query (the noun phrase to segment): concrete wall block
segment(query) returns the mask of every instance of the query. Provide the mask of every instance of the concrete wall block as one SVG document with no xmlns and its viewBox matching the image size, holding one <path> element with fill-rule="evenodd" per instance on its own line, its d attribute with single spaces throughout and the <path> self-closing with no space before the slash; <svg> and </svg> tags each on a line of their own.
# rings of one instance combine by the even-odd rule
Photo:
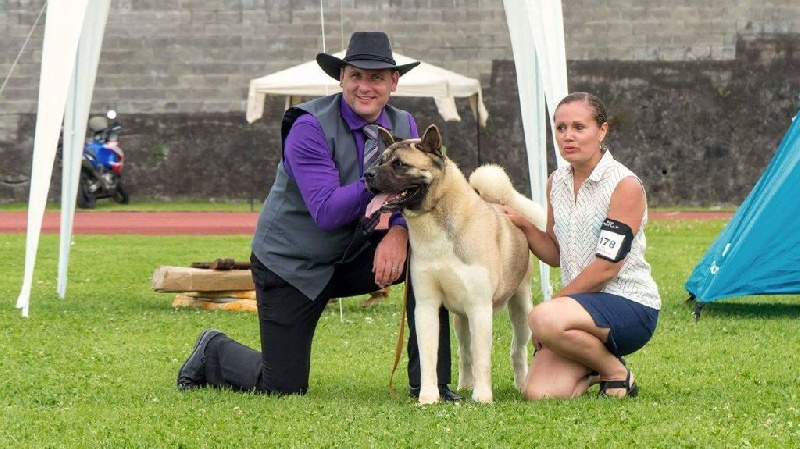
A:
<svg viewBox="0 0 800 449">
<path fill-rule="evenodd" d="M 578 41 L 591 40 L 592 36 L 605 36 L 612 32 L 616 36 L 627 36 L 632 35 L 632 26 L 629 22 L 611 23 L 604 21 L 591 20 L 584 23 L 580 28 L 576 28 L 575 36 L 581 36 L 581 39 L 574 39 L 574 41 Z"/>
<path fill-rule="evenodd" d="M 649 47 L 675 47 L 679 45 L 673 44 L 673 36 L 670 34 L 649 34 L 644 36 L 644 44 Z M 685 46 L 691 46 L 691 42 L 690 44 Z"/>
<path fill-rule="evenodd" d="M 278 68 L 265 62 L 262 63 L 251 63 L 240 66 L 239 74 L 246 78 L 247 80 L 245 87 L 249 86 L 250 79 L 258 78 L 282 70 L 282 68 Z"/>
<path fill-rule="evenodd" d="M 19 125 L 19 115 L 0 114 L 0 132 L 4 136 L 11 141 L 17 140 L 17 129 Z M 6 146 L 0 144 L 0 151 L 9 153 L 6 157 L 12 157 Z"/>
<path fill-rule="evenodd" d="M 179 9 L 181 6 L 181 0 L 129 0 L 128 4 L 130 9 L 136 11 L 150 11 L 156 9 Z M 197 1 L 193 7 L 201 7 L 207 1 Z"/>
<path fill-rule="evenodd" d="M 241 111 L 242 122 L 245 122 L 245 116 L 244 112 L 246 108 L 245 103 L 242 99 L 238 101 L 205 101 L 200 104 L 198 112 L 209 113 L 217 112 L 221 110 L 232 111 Z"/>
<path fill-rule="evenodd" d="M 41 70 L 40 64 L 30 64 L 32 63 L 22 64 L 19 63 L 14 66 L 10 63 L 0 65 L 0 72 L 4 81 L 7 76 L 22 78 L 29 81 L 32 77 L 36 77 L 38 83 L 38 78 L 40 74 Z"/>
<path fill-rule="evenodd" d="M 653 15 L 656 10 L 652 8 L 639 5 L 618 11 L 620 12 L 618 17 L 615 11 L 607 11 L 608 16 L 612 14 L 616 17 L 608 17 L 615 20 L 617 17 L 623 21 L 634 22 L 639 22 L 659 19 Z"/>
<path fill-rule="evenodd" d="M 513 54 L 510 53 L 506 47 L 491 47 L 489 48 L 485 48 L 481 50 L 480 60 L 485 60 L 492 61 L 497 60 L 506 60 L 510 59 L 513 60 Z M 476 72 L 473 69 L 472 72 Z M 476 76 L 477 74 L 472 75 Z"/>
<path fill-rule="evenodd" d="M 593 46 L 581 45 L 574 45 L 570 46 L 568 45 L 566 49 L 566 56 L 568 60 L 583 60 L 606 59 L 605 57 L 601 58 L 598 56 L 598 52 L 597 48 Z"/>
<path fill-rule="evenodd" d="M 475 74 L 476 72 L 481 73 L 486 73 L 487 71 L 491 72 L 492 61 L 460 60 L 455 60 L 450 65 L 449 63 L 447 69 L 471 77 L 478 78 Z"/>
<path fill-rule="evenodd" d="M 438 24 L 425 22 L 421 22 L 419 23 L 410 23 L 388 30 L 392 47 L 396 48 L 406 42 L 418 40 L 420 35 L 428 35 L 437 38 L 439 28 Z M 345 39 L 345 47 L 347 44 L 348 35 Z"/>
<path fill-rule="evenodd" d="M 125 35 L 139 35 L 141 26 L 149 25 L 153 26 L 158 25 L 166 32 L 176 24 L 172 22 L 166 23 L 160 23 L 156 18 L 152 11 L 128 11 L 117 13 L 113 10 L 110 10 L 107 20 L 106 36 L 108 34 L 109 28 L 114 31 L 114 34 Z"/>
<path fill-rule="evenodd" d="M 148 73 L 152 68 L 152 64 L 148 63 L 113 62 L 104 62 L 98 69 L 98 77 L 113 76 L 127 76 Z"/>
<path fill-rule="evenodd" d="M 478 8 L 474 9 L 466 9 L 466 21 L 480 23 L 480 22 L 489 21 L 495 22 L 501 20 L 505 21 L 505 12 L 503 8 L 497 9 L 485 9 Z"/>
<path fill-rule="evenodd" d="M 771 8 L 764 8 L 762 18 L 763 21 L 778 22 L 782 22 L 787 21 L 791 18 L 800 16 L 800 6 L 795 1 L 791 6 L 787 5 L 780 6 L 774 3 Z"/>
<path fill-rule="evenodd" d="M 195 24 L 225 24 L 232 25 L 241 23 L 241 11 L 215 11 L 193 10 L 191 12 L 191 22 Z"/>
<path fill-rule="evenodd" d="M 634 47 L 629 45 L 619 44 L 621 45 L 610 46 L 607 50 L 607 54 L 606 59 L 611 60 L 629 60 L 633 59 Z"/>
<path fill-rule="evenodd" d="M 233 9 L 239 8 L 244 11 L 258 11 L 270 6 L 271 1 L 267 0 L 226 0 L 225 2 L 226 8 L 230 10 Z"/>
<path fill-rule="evenodd" d="M 6 87 L 2 94 L 4 100 L 15 101 L 26 101 L 37 96 L 39 91 L 38 86 L 30 87 L 23 87 L 9 88 L 7 84 Z"/>
<path fill-rule="evenodd" d="M 464 31 L 450 34 L 441 37 L 441 42 L 444 47 L 460 48 L 479 49 L 485 44 L 485 38 L 481 35 L 474 35 Z"/>
<path fill-rule="evenodd" d="M 661 22 L 653 20 L 644 20 L 634 23 L 633 22 L 632 31 L 633 35 L 641 35 L 646 36 L 664 34 L 664 29 L 661 25 Z"/>
<path fill-rule="evenodd" d="M 30 99 L 20 100 L 5 100 L 5 98 L 2 102 L 2 107 L 4 114 L 26 114 L 35 113 L 37 106 L 37 102 L 31 102 Z"/>
<path fill-rule="evenodd" d="M 241 22 L 240 24 L 243 34 L 248 34 L 244 31 L 250 29 L 263 31 L 266 27 L 264 26 L 269 22 L 271 14 L 265 11 L 248 11 L 241 15 Z"/>
<path fill-rule="evenodd" d="M 320 18 L 320 14 L 319 10 L 302 10 L 292 9 L 290 17 L 291 23 L 319 23 Z"/>
<path fill-rule="evenodd" d="M 193 10 L 182 8 L 184 9 L 166 10 L 156 10 L 149 13 L 150 21 L 154 23 L 161 28 L 161 33 L 167 33 L 177 25 L 191 23 Z M 126 17 L 114 15 L 113 8 L 109 15 L 108 21 L 114 21 L 111 25 L 115 26 L 119 24 L 124 26 Z M 118 21 L 120 18 L 124 20 L 120 24 Z"/>
<path fill-rule="evenodd" d="M 710 57 L 712 60 L 725 61 L 734 60 L 736 57 L 736 51 L 734 46 L 714 46 L 710 47 L 711 53 Z"/>
<path fill-rule="evenodd" d="M 491 43 L 497 43 L 496 38 L 498 36 L 502 37 L 504 44 L 510 45 L 510 38 L 507 24 L 504 18 L 502 21 L 496 22 L 482 21 L 478 23 L 472 24 L 465 28 L 470 32 L 493 37 Z M 463 28 L 460 24 L 457 23 L 453 24 L 449 24 L 449 27 L 458 28 Z"/>
<path fill-rule="evenodd" d="M 690 49 L 686 47 L 676 47 L 658 46 L 650 47 L 656 49 L 656 60 L 661 61 L 677 61 L 686 60 L 689 53 L 690 53 Z"/>
<path fill-rule="evenodd" d="M 771 23 L 765 23 L 763 27 L 763 32 L 770 34 L 787 34 L 791 28 L 791 24 L 784 22 L 773 22 Z"/>
<path fill-rule="evenodd" d="M 725 45 L 725 43 L 727 34 L 717 33 L 719 34 L 709 34 L 711 33 L 698 36 L 695 41 L 695 45 L 700 45 L 721 46 Z"/>
<path fill-rule="evenodd" d="M 419 10 L 415 9 L 391 8 L 381 11 L 381 19 L 383 23 L 391 24 L 399 22 L 402 24 L 397 27 L 402 29 L 409 25 L 417 24 L 418 22 L 429 23 L 435 20 L 435 15 L 434 18 L 422 16 Z M 394 35 L 394 30 L 391 28 L 387 28 L 386 31 Z"/>
<path fill-rule="evenodd" d="M 276 8 L 267 10 L 263 16 L 258 16 L 257 19 L 249 17 L 249 14 L 244 16 L 243 20 L 244 22 L 253 21 L 257 22 L 263 19 L 265 24 L 286 24 L 292 22 L 292 13 L 291 9 Z"/>
<path fill-rule="evenodd" d="M 36 2 L 39 4 L 31 5 L 18 4 L 15 9 L 8 11 L 9 15 L 9 22 L 15 24 L 24 25 L 26 24 L 30 27 L 36 20 L 42 8 L 43 4 Z M 41 16 L 39 24 L 42 25 L 46 17 L 46 8 L 45 11 Z"/>
<path fill-rule="evenodd" d="M 31 83 L 31 79 L 28 77 L 21 74 L 15 73 L 13 76 L 6 78 L 7 73 L 3 75 L 3 79 L 0 83 L 5 82 L 5 89 L 8 90 L 24 89 L 34 87 L 38 87 L 38 76 L 40 72 L 36 72 L 37 80 L 36 84 Z"/>
<path fill-rule="evenodd" d="M 441 11 L 442 21 L 446 23 L 462 23 L 467 22 L 467 11 L 460 9 L 445 9 Z"/>
<path fill-rule="evenodd" d="M 685 59 L 688 60 L 704 60 L 711 59 L 712 53 L 711 46 L 703 45 L 696 45 L 688 48 Z"/>
</svg>

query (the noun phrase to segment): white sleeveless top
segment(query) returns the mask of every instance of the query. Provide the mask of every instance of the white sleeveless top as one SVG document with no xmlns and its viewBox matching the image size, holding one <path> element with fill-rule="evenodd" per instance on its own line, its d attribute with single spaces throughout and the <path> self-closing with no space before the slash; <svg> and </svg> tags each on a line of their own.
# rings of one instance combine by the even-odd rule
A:
<svg viewBox="0 0 800 449">
<path fill-rule="evenodd" d="M 609 211 L 611 196 L 621 178 L 634 177 L 641 182 L 635 174 L 614 159 L 610 152 L 606 150 L 601 160 L 578 190 L 577 195 L 573 194 L 573 174 L 572 167 L 568 165 L 556 170 L 553 175 L 550 198 L 554 215 L 554 233 L 560 248 L 560 268 L 562 285 L 566 286 L 587 266 L 594 261 L 601 226 Z M 651 274 L 650 266 L 645 260 L 646 239 L 643 230 L 648 219 L 646 205 L 640 228 L 634 237 L 630 251 L 623 261 L 622 269 L 601 291 L 622 296 L 651 308 L 660 309 L 661 301 L 656 284 Z"/>
</svg>

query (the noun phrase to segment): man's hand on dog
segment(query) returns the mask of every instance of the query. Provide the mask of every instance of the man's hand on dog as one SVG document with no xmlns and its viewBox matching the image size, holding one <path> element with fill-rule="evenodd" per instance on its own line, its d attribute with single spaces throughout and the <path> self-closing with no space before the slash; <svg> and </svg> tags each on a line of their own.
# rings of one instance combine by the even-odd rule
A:
<svg viewBox="0 0 800 449">
<path fill-rule="evenodd" d="M 382 288 L 392 284 L 402 275 L 407 256 L 408 240 L 408 230 L 402 226 L 396 225 L 390 228 L 386 235 L 378 245 L 376 251 L 372 270 L 375 275 L 375 283 Z"/>
</svg>

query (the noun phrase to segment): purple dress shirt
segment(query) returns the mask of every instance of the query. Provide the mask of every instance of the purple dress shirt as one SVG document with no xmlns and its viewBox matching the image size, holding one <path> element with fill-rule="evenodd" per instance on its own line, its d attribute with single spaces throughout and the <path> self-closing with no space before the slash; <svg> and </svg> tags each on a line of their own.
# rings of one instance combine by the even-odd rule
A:
<svg viewBox="0 0 800 449">
<path fill-rule="evenodd" d="M 365 213 L 366 207 L 373 196 L 367 189 L 361 168 L 362 177 L 358 181 L 344 186 L 340 185 L 338 170 L 335 165 L 329 149 L 320 122 L 311 114 L 304 114 L 296 120 L 286 138 L 284 150 L 284 167 L 289 177 L 295 180 L 313 220 L 322 230 L 331 230 L 358 219 Z M 353 111 L 342 98 L 340 109 L 342 116 L 354 136 L 358 153 L 358 160 L 363 162 L 363 151 L 366 138 L 362 128 L 368 123 Z M 390 226 L 397 224 L 406 225 L 400 212 L 395 212 L 390 219 Z M 418 128 L 413 118 L 409 113 L 409 121 L 411 137 L 418 138 Z M 388 129 L 390 125 L 383 111 L 375 123 Z"/>
</svg>

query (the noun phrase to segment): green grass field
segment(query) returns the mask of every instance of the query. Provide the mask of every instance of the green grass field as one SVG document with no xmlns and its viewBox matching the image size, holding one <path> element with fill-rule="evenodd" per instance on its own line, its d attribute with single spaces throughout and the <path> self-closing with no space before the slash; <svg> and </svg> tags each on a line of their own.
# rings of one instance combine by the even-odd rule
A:
<svg viewBox="0 0 800 449">
<path fill-rule="evenodd" d="M 399 328 L 402 288 L 393 288 L 392 298 L 372 308 L 360 308 L 361 297 L 344 299 L 344 321 L 340 321 L 338 307 L 330 307 L 319 323 L 314 347 L 311 386 L 308 396 L 276 398 L 207 389 L 183 394 L 175 388 L 176 373 L 203 327 L 217 327 L 245 344 L 258 345 L 258 322 L 253 313 L 172 309 L 174 295 L 150 290 L 151 273 L 160 265 L 185 266 L 194 261 L 219 257 L 248 258 L 249 237 L 197 237 L 73 236 L 67 295 L 62 301 L 56 294 L 58 235 L 42 235 L 28 319 L 22 318 L 15 304 L 23 276 L 25 235 L 0 235 L 0 298 L 0 447 L 147 447 L 221 448 L 236 447 L 600 447 L 796 447 L 800 441 L 800 344 L 800 296 L 738 298 L 709 304 L 696 324 L 683 286 L 691 270 L 723 226 L 724 221 L 652 221 L 648 228 L 649 258 L 664 301 L 656 336 L 645 348 L 627 358 L 641 389 L 638 399 L 597 399 L 595 388 L 582 398 L 528 403 L 515 391 L 508 356 L 510 329 L 505 311 L 496 316 L 493 368 L 495 404 L 441 404 L 422 407 L 405 397 L 407 381 L 404 358 L 393 380 L 399 397 L 391 397 L 387 388 Z"/>
</svg>

